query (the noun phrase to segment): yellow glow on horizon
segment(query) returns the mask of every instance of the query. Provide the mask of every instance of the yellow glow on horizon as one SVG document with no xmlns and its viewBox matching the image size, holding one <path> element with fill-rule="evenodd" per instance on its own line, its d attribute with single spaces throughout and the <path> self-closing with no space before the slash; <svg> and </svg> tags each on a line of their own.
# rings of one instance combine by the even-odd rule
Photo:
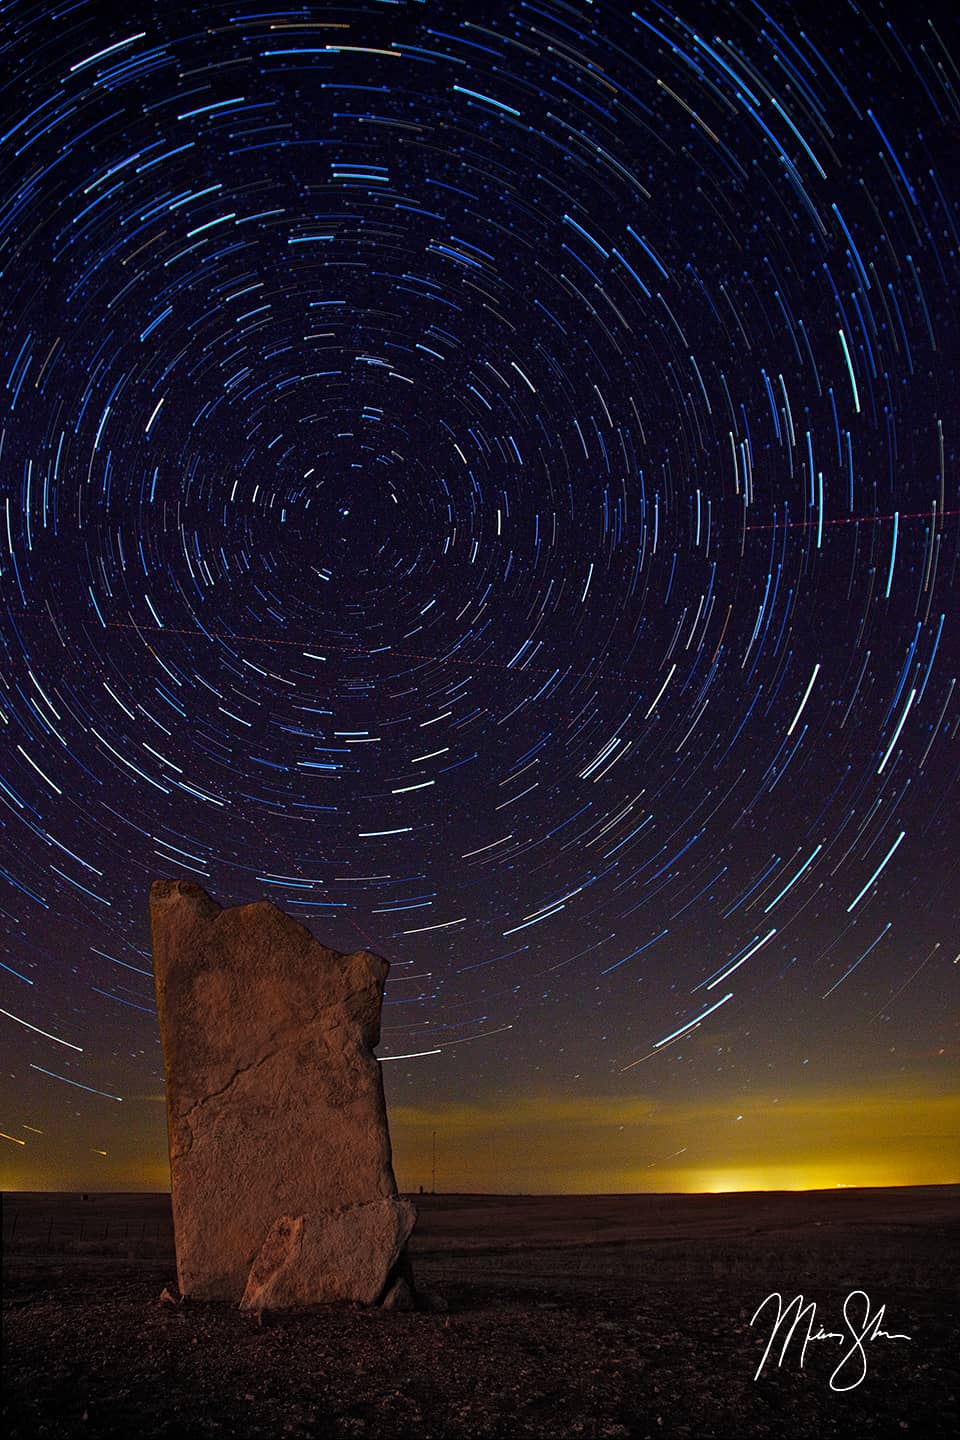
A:
<svg viewBox="0 0 960 1440">
<path fill-rule="evenodd" d="M 939 1182 L 903 1178 L 904 1170 L 881 1164 L 856 1161 L 847 1167 L 836 1161 L 819 1165 L 776 1165 L 758 1166 L 723 1172 L 691 1172 L 689 1190 L 693 1193 L 730 1193 L 776 1191 L 796 1191 L 882 1187 Z M 848 1178 L 836 1180 L 840 1168 Z"/>
<path fill-rule="evenodd" d="M 391 1078 L 385 1076 L 395 1172 L 400 1190 L 415 1193 L 432 1185 L 432 1135 L 437 1132 L 437 1187 L 438 1191 L 507 1194 L 723 1193 L 946 1184 L 960 1183 L 960 1096 L 928 1090 L 905 1079 L 868 1089 L 807 1090 L 789 1096 L 742 1092 L 693 1102 L 650 1095 L 572 1095 L 546 1091 L 423 1105 L 390 1103 Z M 108 1153 L 95 1153 L 79 1133 L 59 1145 L 53 1133 L 26 1132 L 27 1145 L 3 1145 L 0 1151 L 0 1185 L 7 1191 L 168 1192 L 169 1174 L 163 1106 L 152 1103 L 141 1112 L 136 1128 L 97 1138 Z"/>
<path fill-rule="evenodd" d="M 432 1132 L 437 1130 L 437 1190 L 497 1193 L 711 1193 L 960 1183 L 960 1096 L 923 1093 L 905 1084 L 859 1093 L 852 1090 L 804 1094 L 803 1098 L 760 1095 L 692 1104 L 634 1096 L 621 1101 L 602 1096 L 521 1095 L 495 1102 L 449 1103 L 431 1107 L 398 1105 L 389 1107 L 396 1174 L 401 1190 L 430 1189 L 432 1174 Z"/>
</svg>

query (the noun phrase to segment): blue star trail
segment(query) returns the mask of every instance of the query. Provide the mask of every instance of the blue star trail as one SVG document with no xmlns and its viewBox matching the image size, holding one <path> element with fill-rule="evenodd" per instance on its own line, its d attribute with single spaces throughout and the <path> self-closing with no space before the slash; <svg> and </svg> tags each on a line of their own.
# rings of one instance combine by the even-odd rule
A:
<svg viewBox="0 0 960 1440">
<path fill-rule="evenodd" d="M 21 1156 L 75 1132 L 89 1151 L 161 1082 L 145 902 L 153 877 L 195 879 L 225 905 L 268 897 L 337 948 L 372 947 L 391 959 L 381 1049 L 397 1096 L 583 1087 L 616 1100 L 645 1085 L 793 1084 L 803 1056 L 822 1078 L 876 1074 L 938 1047 L 957 948 L 958 611 L 958 32 L 941 7 L 653 3 L 367 3 L 335 7 L 82 3 L 4 5 L 0 215 L 0 1000 L 8 1054 L 0 1120 Z"/>
</svg>

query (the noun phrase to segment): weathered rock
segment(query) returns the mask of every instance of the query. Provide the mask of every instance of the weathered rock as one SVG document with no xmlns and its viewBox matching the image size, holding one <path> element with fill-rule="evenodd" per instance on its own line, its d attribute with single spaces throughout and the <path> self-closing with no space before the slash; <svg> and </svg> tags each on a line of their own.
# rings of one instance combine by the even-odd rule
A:
<svg viewBox="0 0 960 1440">
<path fill-rule="evenodd" d="M 309 1298 L 378 1299 L 374 1278 L 379 1273 L 381 1291 L 414 1222 L 413 1206 L 397 1200 L 380 1066 L 375 1058 L 387 961 L 367 951 L 345 954 L 325 948 L 303 927 L 267 901 L 223 910 L 198 886 L 188 881 L 155 881 L 151 891 L 151 923 L 156 987 L 166 1076 L 172 1195 L 179 1288 L 185 1297 L 240 1302 L 255 1258 L 262 1284 L 287 1295 L 304 1289 L 289 1273 L 294 1243 L 304 1272 L 324 1291 Z M 322 1256 L 343 1269 L 320 1282 Z"/>
<path fill-rule="evenodd" d="M 446 1300 L 434 1292 L 421 1289 L 416 1285 L 409 1254 L 406 1248 L 400 1255 L 388 1278 L 385 1290 L 380 1303 L 381 1308 L 388 1310 L 410 1310 L 440 1312 L 448 1309 Z"/>
<path fill-rule="evenodd" d="M 414 1292 L 406 1279 L 400 1278 L 393 1283 L 385 1295 L 381 1303 L 381 1308 L 385 1310 L 412 1311 L 417 1308 Z"/>
<path fill-rule="evenodd" d="M 240 1309 L 256 1311 L 295 1308 L 328 1301 L 349 1300 L 372 1305 L 381 1297 L 389 1275 L 405 1245 L 417 1218 L 414 1207 L 408 1200 L 384 1199 L 330 1213 L 282 1216 L 273 1224 L 250 1270 Z"/>
</svg>

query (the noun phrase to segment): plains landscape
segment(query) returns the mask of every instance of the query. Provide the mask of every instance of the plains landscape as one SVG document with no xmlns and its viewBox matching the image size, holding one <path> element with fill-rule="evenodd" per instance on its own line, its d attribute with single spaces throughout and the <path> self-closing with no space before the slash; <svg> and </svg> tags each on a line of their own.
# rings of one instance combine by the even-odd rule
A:
<svg viewBox="0 0 960 1440">
<path fill-rule="evenodd" d="M 956 1431 L 958 1382 L 955 1305 L 960 1186 L 710 1195 L 565 1196 L 419 1195 L 412 1254 L 417 1281 L 445 1297 L 444 1313 L 401 1313 L 339 1305 L 254 1319 L 228 1307 L 160 1299 L 163 1289 L 178 1298 L 169 1196 L 142 1194 L 7 1194 L 3 1206 L 4 1423 L 12 1440 L 66 1440 L 73 1437 L 340 1437 L 492 1440 L 496 1437 L 743 1437 L 946 1436 Z M 801 1368 L 803 1322 L 778 1367 L 779 1343 L 757 1376 L 775 1319 L 771 1306 L 751 1325 L 757 1307 L 772 1292 L 817 1302 L 816 1327 L 845 1336 L 809 1344 Z M 864 1374 L 855 1355 L 831 1388 L 831 1376 L 854 1342 L 843 1323 L 843 1301 L 853 1291 L 864 1291 L 883 1331 L 911 1338 L 864 1340 Z"/>
</svg>

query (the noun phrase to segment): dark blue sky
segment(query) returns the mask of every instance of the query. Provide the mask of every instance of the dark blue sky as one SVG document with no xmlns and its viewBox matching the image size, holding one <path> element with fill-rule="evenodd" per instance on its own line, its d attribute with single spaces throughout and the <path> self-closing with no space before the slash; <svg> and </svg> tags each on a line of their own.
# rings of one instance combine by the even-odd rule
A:
<svg viewBox="0 0 960 1440">
<path fill-rule="evenodd" d="M 956 26 L 921 3 L 868 6 L 535 3 L 274 6 L 234 5 L 5 5 L 0 200 L 0 771 L 4 1184 L 89 1182 L 92 1164 L 117 1187 L 163 1160 L 162 1075 L 149 956 L 147 889 L 157 875 L 195 878 L 224 905 L 269 897 L 338 949 L 370 946 L 392 960 L 381 1049 L 398 1115 L 537 1101 L 633 1115 L 638 1098 L 678 1106 L 890 1093 L 937 1097 L 955 1076 L 957 673 L 958 48 Z M 956 1144 L 926 1131 L 916 1156 Z M 690 1119 L 690 1166 L 706 1137 Z"/>
</svg>

